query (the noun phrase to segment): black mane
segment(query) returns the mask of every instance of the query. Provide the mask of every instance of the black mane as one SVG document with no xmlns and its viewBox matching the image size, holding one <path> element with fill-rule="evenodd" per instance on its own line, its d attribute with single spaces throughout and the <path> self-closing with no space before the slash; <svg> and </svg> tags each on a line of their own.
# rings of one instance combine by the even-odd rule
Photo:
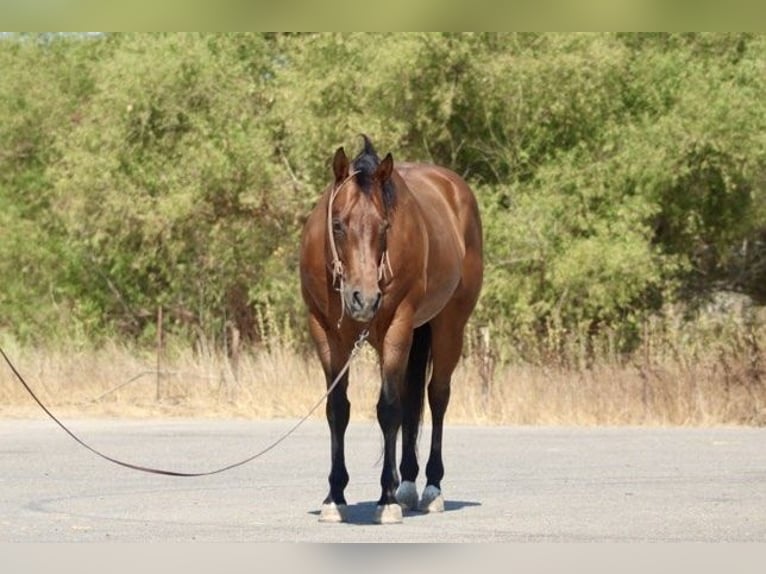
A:
<svg viewBox="0 0 766 574">
<path fill-rule="evenodd" d="M 355 178 L 356 182 L 364 193 L 369 194 L 371 191 L 374 173 L 380 163 L 380 159 L 372 143 L 367 135 L 361 134 L 364 141 L 364 147 L 354 159 L 352 163 L 352 170 L 357 171 Z M 390 178 L 382 184 L 382 192 L 384 204 L 386 209 L 393 208 L 395 201 L 394 185 Z"/>
</svg>

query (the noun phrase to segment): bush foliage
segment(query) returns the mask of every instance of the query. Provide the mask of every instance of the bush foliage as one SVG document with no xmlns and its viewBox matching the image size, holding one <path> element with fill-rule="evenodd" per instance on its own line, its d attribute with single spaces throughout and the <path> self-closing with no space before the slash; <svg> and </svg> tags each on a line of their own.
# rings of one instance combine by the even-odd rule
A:
<svg viewBox="0 0 766 574">
<path fill-rule="evenodd" d="M 0 41 L 0 248 L 0 328 L 23 339 L 96 341 L 115 336 L 146 342 L 154 337 L 155 313 L 160 305 L 169 319 L 166 327 L 181 337 L 219 342 L 232 324 L 249 341 L 304 338 L 296 265 L 300 224 L 329 178 L 329 158 L 339 144 L 355 150 L 362 131 L 396 158 L 443 163 L 465 176 L 478 194 L 485 226 L 486 282 L 472 329 L 490 328 L 503 348 L 529 355 L 537 342 L 561 332 L 615 332 L 624 350 L 636 344 L 645 318 L 679 301 L 691 308 L 722 289 L 741 292 L 764 304 L 766 296 L 766 36 L 746 34 L 147 34 L 4 36 Z"/>
</svg>

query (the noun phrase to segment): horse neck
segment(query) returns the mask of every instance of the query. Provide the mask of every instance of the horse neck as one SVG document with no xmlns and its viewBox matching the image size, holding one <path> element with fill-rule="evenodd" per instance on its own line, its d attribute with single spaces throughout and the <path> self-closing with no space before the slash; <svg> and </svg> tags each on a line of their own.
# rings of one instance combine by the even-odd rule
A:
<svg viewBox="0 0 766 574">
<path fill-rule="evenodd" d="M 397 273 L 396 268 L 401 266 L 402 261 L 406 261 L 408 267 L 412 267 L 421 252 L 423 257 L 427 257 L 427 233 L 426 224 L 419 205 L 412 192 L 399 174 L 395 173 L 396 180 L 396 202 L 392 212 L 389 216 L 390 228 L 388 240 L 388 259 L 395 276 Z"/>
</svg>

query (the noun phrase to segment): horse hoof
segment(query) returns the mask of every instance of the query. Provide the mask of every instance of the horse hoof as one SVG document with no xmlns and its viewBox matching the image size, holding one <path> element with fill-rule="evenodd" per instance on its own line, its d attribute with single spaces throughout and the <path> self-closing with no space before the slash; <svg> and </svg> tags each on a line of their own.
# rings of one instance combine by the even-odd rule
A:
<svg viewBox="0 0 766 574">
<path fill-rule="evenodd" d="M 402 507 L 398 504 L 394 503 L 394 504 L 381 505 L 377 506 L 375 514 L 374 521 L 377 524 L 391 524 L 402 523 L 403 519 Z"/>
<path fill-rule="evenodd" d="M 432 485 L 428 485 L 425 489 L 422 496 L 419 507 L 420 511 L 427 513 L 438 512 L 443 512 L 445 508 L 444 503 L 444 499 L 440 490 L 440 489 Z"/>
<path fill-rule="evenodd" d="M 324 503 L 321 508 L 320 512 L 319 521 L 327 523 L 339 523 L 346 522 L 347 518 L 347 505 L 343 504 L 337 504 L 333 502 L 329 503 Z"/>
<path fill-rule="evenodd" d="M 404 511 L 411 510 L 416 510 L 418 507 L 418 500 L 419 500 L 416 486 L 414 482 L 410 481 L 403 481 L 398 488 L 395 495 L 397 501 L 401 506 Z"/>
</svg>

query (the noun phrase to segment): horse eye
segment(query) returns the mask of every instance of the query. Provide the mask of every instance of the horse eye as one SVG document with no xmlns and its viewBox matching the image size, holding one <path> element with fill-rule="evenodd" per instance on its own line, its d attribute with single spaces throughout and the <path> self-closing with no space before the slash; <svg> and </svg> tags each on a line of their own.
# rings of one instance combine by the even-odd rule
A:
<svg viewBox="0 0 766 574">
<path fill-rule="evenodd" d="M 332 221 L 332 225 L 333 233 L 336 235 L 342 235 L 344 232 L 344 227 L 341 221 L 337 219 L 333 219 Z"/>
</svg>

